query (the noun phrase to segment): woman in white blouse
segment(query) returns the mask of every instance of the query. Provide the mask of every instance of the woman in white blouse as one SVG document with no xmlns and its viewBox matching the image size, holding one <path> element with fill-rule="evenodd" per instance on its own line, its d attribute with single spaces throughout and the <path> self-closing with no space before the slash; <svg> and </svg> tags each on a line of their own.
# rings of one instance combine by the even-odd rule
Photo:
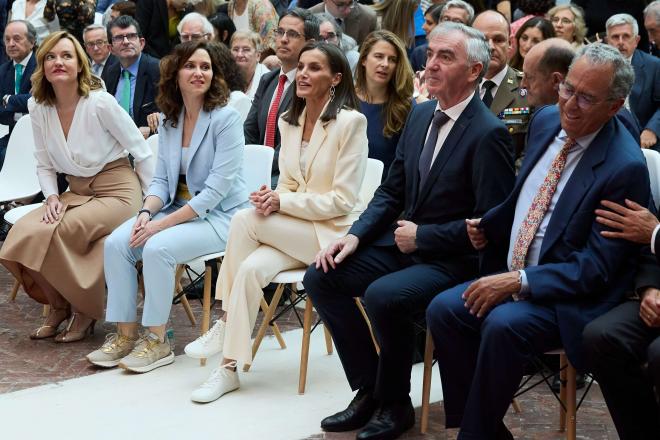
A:
<svg viewBox="0 0 660 440">
<path fill-rule="evenodd" d="M 247 96 L 253 100 L 260 82 L 261 76 L 270 71 L 267 67 L 259 62 L 261 51 L 261 38 L 257 33 L 250 31 L 236 31 L 232 36 L 230 42 L 230 47 L 232 55 L 242 73 L 246 83 L 244 91 Z"/>
<path fill-rule="evenodd" d="M 37 32 L 37 43 L 39 46 L 50 33 L 58 31 L 60 28 L 58 19 L 56 18 L 52 21 L 47 21 L 43 14 L 47 0 L 15 0 L 12 5 L 11 12 L 11 20 L 25 20 L 31 23 L 35 28 Z"/>
<path fill-rule="evenodd" d="M 102 318 L 105 292 L 103 269 L 103 240 L 115 228 L 138 211 L 141 205 L 141 187 L 146 188 L 153 173 L 154 162 L 150 149 L 128 114 L 119 106 L 114 97 L 104 91 L 99 79 L 92 76 L 85 51 L 71 34 L 61 31 L 47 37 L 37 52 L 37 67 L 32 77 L 33 95 L 28 104 L 33 129 L 39 182 L 46 200 L 43 208 L 31 212 L 17 222 L 11 230 L 0 252 L 0 261 L 21 281 L 26 292 L 36 300 L 50 305 L 50 312 L 44 324 L 29 336 L 33 339 L 55 338 L 55 342 L 73 342 L 83 339 L 93 328 L 95 320 Z M 56 172 L 65 173 L 70 189 L 58 196 Z M 128 151 L 134 156 L 137 175 L 127 159 Z M 68 325 L 58 334 L 58 326 L 69 318 Z"/>
</svg>

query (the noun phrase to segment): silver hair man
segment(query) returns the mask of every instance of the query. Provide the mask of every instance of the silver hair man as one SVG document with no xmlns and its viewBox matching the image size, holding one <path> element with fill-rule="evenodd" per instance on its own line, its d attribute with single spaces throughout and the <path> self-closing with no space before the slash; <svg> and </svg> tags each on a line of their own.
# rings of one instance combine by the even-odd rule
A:
<svg viewBox="0 0 660 440">
<path fill-rule="evenodd" d="M 631 91 L 635 77 L 633 68 L 621 54 L 617 49 L 605 44 L 599 43 L 593 43 L 583 47 L 577 52 L 576 56 L 571 64 L 570 71 L 578 60 L 585 56 L 592 65 L 605 65 L 609 64 L 613 67 L 614 73 L 610 87 L 610 94 L 608 98 L 609 100 L 625 99 Z"/>
<path fill-rule="evenodd" d="M 448 9 L 453 8 L 459 8 L 465 10 L 467 13 L 467 17 L 468 19 L 466 24 L 470 24 L 473 20 L 475 15 L 474 8 L 468 3 L 462 0 L 449 0 L 442 8 L 440 15 L 442 16 Z"/>
<path fill-rule="evenodd" d="M 430 33 L 428 37 L 429 41 L 434 38 L 446 35 L 455 32 L 461 32 L 466 36 L 465 45 L 468 63 L 472 65 L 479 63 L 483 66 L 481 73 L 477 79 L 478 84 L 487 70 L 490 60 L 490 49 L 483 33 L 480 31 L 460 23 L 448 22 L 442 22 L 435 27 Z"/>
</svg>

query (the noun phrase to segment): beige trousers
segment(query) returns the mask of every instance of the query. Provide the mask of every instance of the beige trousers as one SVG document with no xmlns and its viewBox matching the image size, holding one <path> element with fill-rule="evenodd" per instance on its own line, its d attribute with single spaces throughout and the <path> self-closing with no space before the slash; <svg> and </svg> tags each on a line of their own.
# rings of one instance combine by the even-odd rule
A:
<svg viewBox="0 0 660 440">
<path fill-rule="evenodd" d="M 223 353 L 224 357 L 243 363 L 252 363 L 251 343 L 251 334 L 255 324 L 264 287 L 281 271 L 290 269 L 307 267 L 314 259 L 320 248 L 314 226 L 312 222 L 277 213 L 266 217 L 256 213 L 252 207 L 238 212 L 233 216 L 230 227 L 225 257 L 221 266 L 216 289 L 216 299 L 222 300 L 222 307 L 227 313 L 227 322 Z"/>
</svg>

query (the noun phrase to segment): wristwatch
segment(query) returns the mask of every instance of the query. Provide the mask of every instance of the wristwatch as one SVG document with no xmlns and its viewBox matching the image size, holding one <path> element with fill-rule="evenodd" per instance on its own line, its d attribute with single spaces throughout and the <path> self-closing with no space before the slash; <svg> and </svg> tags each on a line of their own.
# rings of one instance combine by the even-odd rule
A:
<svg viewBox="0 0 660 440">
<path fill-rule="evenodd" d="M 148 213 L 150 222 L 153 218 L 153 215 L 150 210 L 146 209 L 142 209 L 140 210 L 139 210 L 137 215 L 139 216 L 143 213 Z"/>
</svg>

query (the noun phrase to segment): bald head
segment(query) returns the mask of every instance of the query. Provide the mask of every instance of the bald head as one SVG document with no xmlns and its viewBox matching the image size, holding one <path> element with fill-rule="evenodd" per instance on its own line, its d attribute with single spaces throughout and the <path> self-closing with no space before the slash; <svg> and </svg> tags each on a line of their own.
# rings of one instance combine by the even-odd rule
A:
<svg viewBox="0 0 660 440">
<path fill-rule="evenodd" d="M 488 42 L 491 53 L 491 58 L 488 70 L 485 76 L 486 79 L 490 79 L 506 67 L 510 45 L 510 31 L 509 24 L 505 17 L 499 12 L 489 10 L 479 14 L 474 20 L 472 27 L 482 32 L 485 36 Z"/>
<path fill-rule="evenodd" d="M 523 68 L 524 77 L 521 84 L 527 91 L 527 99 L 529 104 L 534 107 L 558 103 L 558 86 L 564 79 L 575 54 L 574 50 L 568 41 L 558 38 L 551 38 L 541 42 L 531 48 L 524 59 Z"/>
</svg>

